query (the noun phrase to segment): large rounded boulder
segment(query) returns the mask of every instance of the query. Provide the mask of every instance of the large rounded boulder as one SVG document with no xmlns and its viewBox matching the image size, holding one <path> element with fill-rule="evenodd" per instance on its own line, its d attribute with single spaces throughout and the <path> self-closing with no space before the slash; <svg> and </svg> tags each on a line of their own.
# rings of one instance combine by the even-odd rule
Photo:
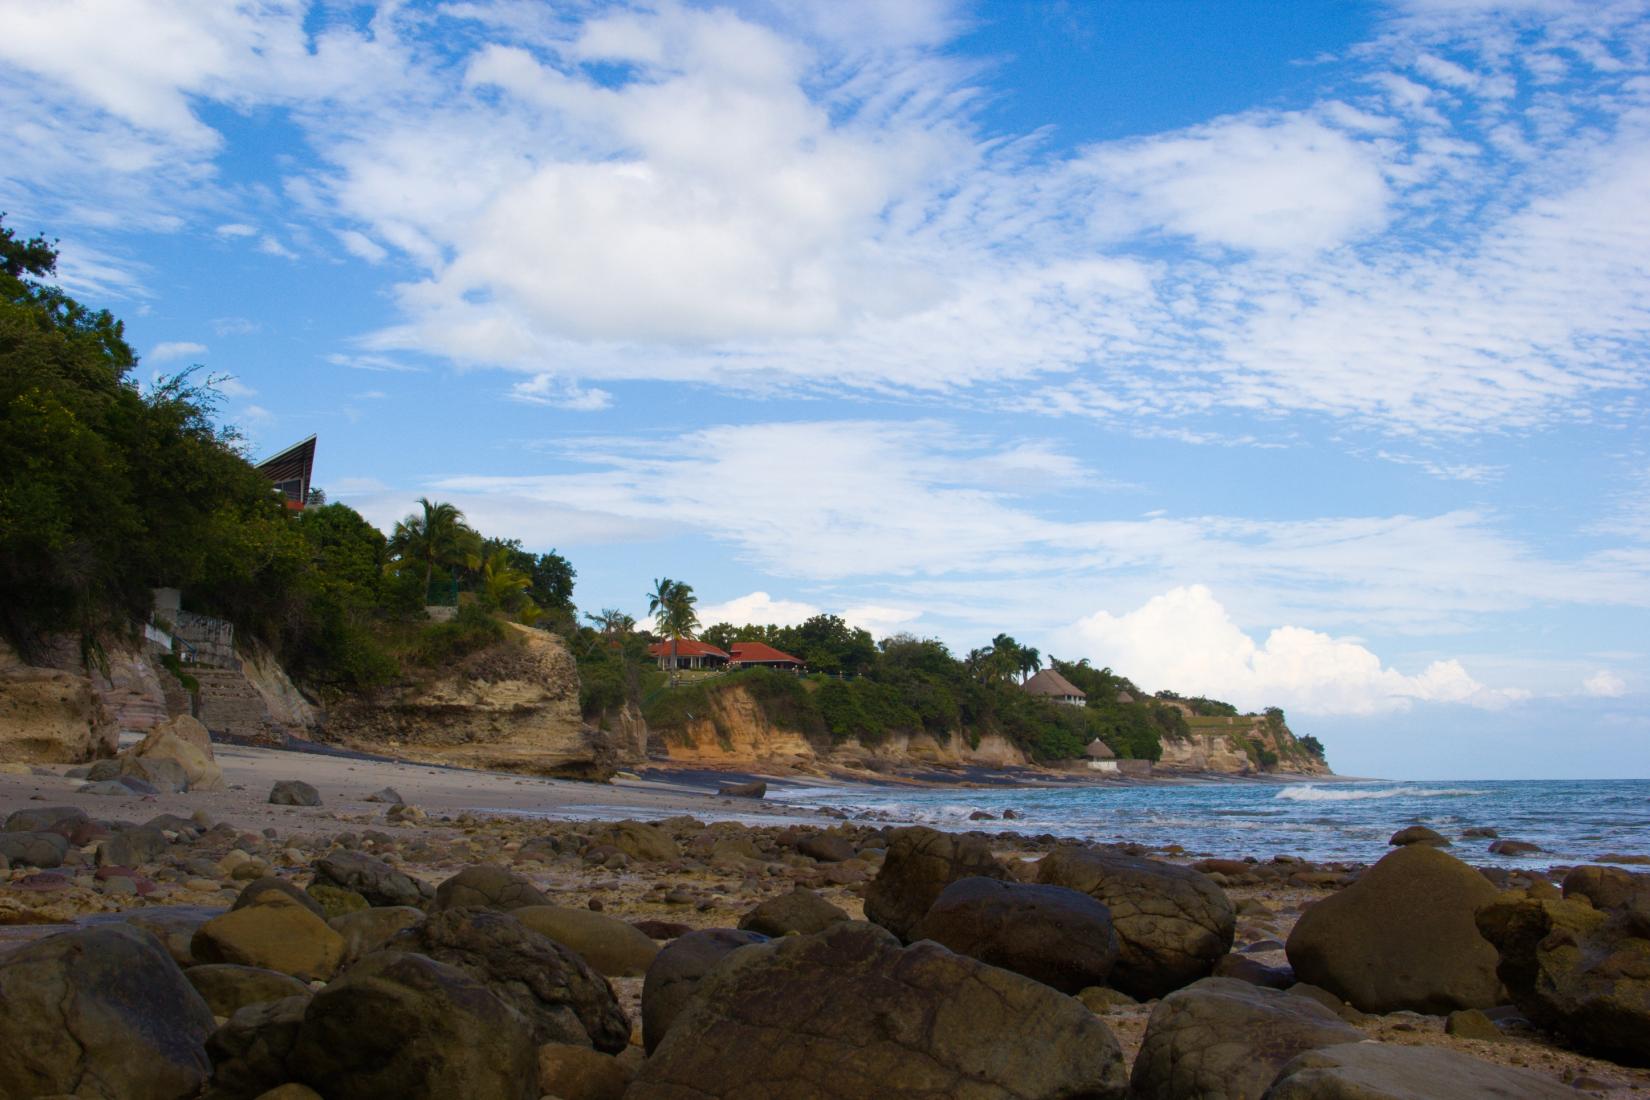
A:
<svg viewBox="0 0 1650 1100">
<path fill-rule="evenodd" d="M 176 1100 L 197 1095 L 210 1071 L 204 1043 L 214 1028 L 213 1013 L 157 940 L 147 932 L 122 924 L 107 924 L 54 935 L 0 956 L 0 1097 L 26 1097 L 67 1094 L 103 1100 Z"/>
<path fill-rule="evenodd" d="M 1191 869 L 1105 849 L 1064 846 L 1047 855 L 1038 865 L 1039 882 L 1080 891 L 1107 906 L 1119 943 L 1119 955 L 1106 984 L 1139 999 L 1157 998 L 1209 975 L 1220 959 L 1230 950 L 1235 928 L 1235 913 L 1227 894 L 1208 876 Z"/>
<path fill-rule="evenodd" d="M 523 876 L 495 864 L 476 864 L 464 868 L 435 888 L 434 909 L 476 907 L 508 911 L 528 906 L 551 905 L 550 898 Z"/>
<path fill-rule="evenodd" d="M 887 847 L 884 862 L 864 899 L 865 917 L 907 941 L 940 894 L 949 884 L 966 877 L 1007 878 L 1006 873 L 993 857 L 985 840 L 976 835 L 944 833 L 921 826 L 893 830 Z"/>
<path fill-rule="evenodd" d="M 486 1097 L 498 1100 L 535 1100 L 539 1095 L 535 1040 L 529 1023 L 482 982 L 458 967 L 413 953 L 386 951 L 365 958 L 345 976 L 316 994 L 305 1012 L 290 1064 L 294 1076 L 334 1100 L 439 1100 L 451 1097 Z"/>
<path fill-rule="evenodd" d="M 915 929 L 913 938 L 933 940 L 960 954 L 1019 973 L 1071 995 L 1106 982 L 1118 956 L 1118 941 L 1107 907 L 1086 894 L 1063 887 L 1005 882 L 981 877 L 969 877 L 948 885 Z"/>
<path fill-rule="evenodd" d="M 1222 1100 L 1259 1097 L 1285 1065 L 1306 1050 L 1362 1040 L 1365 1036 L 1315 1000 L 1226 978 L 1207 978 L 1166 996 L 1153 1011 L 1131 1075 L 1131 1100 Z"/>
<path fill-rule="evenodd" d="M 398 934 L 389 944 L 392 949 L 415 951 L 460 969 L 493 991 L 526 1020 L 535 1043 L 558 1042 L 589 1046 L 613 1054 L 627 1046 L 631 1025 L 608 982 L 571 949 L 532 929 L 511 915 L 485 909 L 449 909 L 432 914 L 423 922 Z"/>
<path fill-rule="evenodd" d="M 1416 844 L 1394 850 L 1347 887 L 1307 908 L 1286 941 L 1288 958 L 1300 980 L 1326 989 L 1365 1012 L 1380 1013 L 1408 1010 L 1441 1015 L 1460 1009 L 1491 1007 L 1497 1003 L 1496 950 L 1480 934 L 1474 919 L 1477 910 L 1497 900 L 1496 889 L 1472 867 L 1428 845 Z"/>
<path fill-rule="evenodd" d="M 625 1094 L 627 1100 L 708 1100 L 765 1096 L 802 1100 L 845 1100 L 873 1096 L 886 1100 L 1037 1100 L 1059 1098 L 1121 1099 L 1128 1089 L 1121 1051 L 1108 1027 L 1078 1002 L 1043 985 L 926 942 L 907 948 L 880 927 L 849 921 L 812 936 L 790 937 L 744 948 L 729 956 L 707 977 Z"/>
</svg>

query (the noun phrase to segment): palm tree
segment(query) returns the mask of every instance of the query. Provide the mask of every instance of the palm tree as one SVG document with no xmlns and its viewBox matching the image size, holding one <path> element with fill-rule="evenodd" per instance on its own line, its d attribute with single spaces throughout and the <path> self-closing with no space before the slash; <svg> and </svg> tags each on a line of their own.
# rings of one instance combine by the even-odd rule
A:
<svg viewBox="0 0 1650 1100">
<path fill-rule="evenodd" d="M 513 597 L 531 587 L 531 577 L 514 565 L 514 552 L 506 547 L 497 547 L 481 565 L 481 578 L 484 600 L 487 606 L 510 610 L 507 605 L 513 602 Z M 536 609 L 536 605 L 529 599 L 524 599 L 525 605 Z"/>
<path fill-rule="evenodd" d="M 1039 650 L 1034 647 L 1019 647 L 1019 664 L 1018 671 L 1021 677 L 1021 684 L 1025 683 L 1033 673 L 1037 672 L 1042 666 L 1042 658 Z"/>
<path fill-rule="evenodd" d="M 426 599 L 435 568 L 462 565 L 475 570 L 479 565 L 480 536 L 464 522 L 463 513 L 452 503 L 436 502 L 420 497 L 421 513 L 411 513 L 397 523 L 387 546 L 395 560 L 389 565 L 392 570 L 422 565 Z"/>
<path fill-rule="evenodd" d="M 596 628 L 610 644 L 622 641 L 632 632 L 636 621 L 630 616 L 617 609 L 605 608 L 598 613 L 586 613 L 585 618 Z"/>
<path fill-rule="evenodd" d="M 667 578 L 655 579 L 655 588 L 649 595 L 649 613 L 654 616 L 659 632 L 670 638 L 670 664 L 672 685 L 677 681 L 678 661 L 678 643 L 683 638 L 691 638 L 699 625 L 695 609 L 696 598 L 690 585 Z"/>
</svg>

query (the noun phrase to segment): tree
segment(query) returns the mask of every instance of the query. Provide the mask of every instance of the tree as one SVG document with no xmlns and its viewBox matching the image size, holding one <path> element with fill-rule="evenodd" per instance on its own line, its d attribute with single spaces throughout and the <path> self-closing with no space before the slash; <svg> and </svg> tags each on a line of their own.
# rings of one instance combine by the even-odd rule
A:
<svg viewBox="0 0 1650 1100">
<path fill-rule="evenodd" d="M 475 569 L 480 567 L 480 537 L 464 521 L 464 514 L 452 503 L 436 502 L 420 497 L 421 512 L 410 514 L 397 523 L 389 541 L 389 550 L 395 559 L 391 568 L 422 568 L 426 595 L 436 568 L 463 567 Z"/>
<path fill-rule="evenodd" d="M 481 566 L 481 595 L 485 606 L 515 612 L 527 609 L 537 612 L 538 607 L 525 593 L 532 583 L 528 574 L 516 567 L 515 554 L 507 547 L 498 547 L 488 554 Z"/>
<path fill-rule="evenodd" d="M 547 609 L 570 611 L 573 607 L 573 594 L 577 573 L 569 561 L 553 550 L 533 559 L 529 571 L 531 582 L 529 594 L 538 605 Z"/>
<path fill-rule="evenodd" d="M 601 634 L 610 645 L 622 643 L 634 629 L 635 621 L 633 617 L 617 609 L 606 608 L 595 614 L 586 613 L 585 617 Z"/>
<path fill-rule="evenodd" d="M 694 630 L 699 626 L 695 609 L 696 598 L 690 585 L 667 578 L 659 578 L 654 581 L 655 588 L 649 595 L 649 613 L 654 616 L 659 632 L 670 639 L 670 666 L 673 685 L 676 681 L 678 668 L 678 645 L 682 638 L 692 638 Z"/>
</svg>

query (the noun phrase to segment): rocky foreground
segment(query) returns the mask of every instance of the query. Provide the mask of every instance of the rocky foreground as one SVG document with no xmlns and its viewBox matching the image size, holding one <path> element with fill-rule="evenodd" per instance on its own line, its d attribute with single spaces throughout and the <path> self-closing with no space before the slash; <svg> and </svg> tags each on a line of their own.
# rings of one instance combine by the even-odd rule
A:
<svg viewBox="0 0 1650 1100">
<path fill-rule="evenodd" d="M 1561 880 L 1477 871 L 1414 835 L 1370 868 L 1291 860 L 1174 862 L 1174 855 L 1013 834 L 948 834 L 922 828 L 714 823 L 683 816 L 652 823 L 432 816 L 385 789 L 350 813 L 320 805 L 324 794 L 299 781 L 256 793 L 262 829 L 244 829 L 203 811 L 118 821 L 40 798 L 9 814 L 0 835 L 0 1097 L 215 1098 L 428 1097 L 698 1100 L 717 1098 L 1395 1098 L 1627 1096 L 1649 1085 L 1650 1015 L 1650 877 L 1602 867 L 1575 868 Z M 83 783 L 178 783 L 156 739 Z M 218 783 L 209 766 L 181 782 Z"/>
</svg>

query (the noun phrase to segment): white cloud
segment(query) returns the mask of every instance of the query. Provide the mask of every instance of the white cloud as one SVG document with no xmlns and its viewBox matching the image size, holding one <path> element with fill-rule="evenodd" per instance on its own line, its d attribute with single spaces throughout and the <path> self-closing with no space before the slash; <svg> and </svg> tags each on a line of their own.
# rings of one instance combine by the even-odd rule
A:
<svg viewBox="0 0 1650 1100">
<path fill-rule="evenodd" d="M 1093 216 L 1098 225 L 1132 234 L 1142 222 L 1210 244 L 1263 251 L 1298 252 L 1331 248 L 1380 228 L 1386 220 L 1390 193 L 1383 175 L 1380 149 L 1303 114 L 1224 119 L 1185 131 L 1098 149 L 1080 162 L 1080 171 L 1094 174 L 1105 186 Z"/>
<path fill-rule="evenodd" d="M 242 382 L 235 376 L 231 375 L 213 376 L 210 381 L 213 388 L 228 397 L 235 398 L 247 398 L 255 395 L 258 391 Z"/>
<path fill-rule="evenodd" d="M 258 231 L 255 227 L 242 223 L 227 223 L 218 226 L 214 231 L 217 236 L 224 239 L 239 239 L 258 235 Z"/>
<path fill-rule="evenodd" d="M 152 364 L 157 364 L 185 358 L 203 356 L 208 350 L 207 346 L 201 343 L 186 341 L 166 341 L 157 344 L 149 350 L 145 358 Z"/>
<path fill-rule="evenodd" d="M 607 391 L 594 387 L 581 387 L 574 380 L 558 378 L 550 374 L 540 374 L 527 381 L 516 383 L 510 391 L 511 398 L 525 403 L 545 405 L 576 411 L 599 411 L 612 406 L 612 395 Z"/>
<path fill-rule="evenodd" d="M 355 230 L 344 230 L 338 234 L 340 241 L 351 254 L 374 264 L 382 262 L 389 255 L 388 251 L 365 235 Z"/>
<path fill-rule="evenodd" d="M 1624 679 L 1610 670 L 1600 669 L 1583 681 L 1583 689 L 1587 695 L 1605 698 L 1616 698 L 1627 694 L 1628 687 Z"/>
<path fill-rule="evenodd" d="M 298 255 L 276 238 L 270 235 L 266 235 L 261 238 L 257 247 L 259 252 L 290 260 L 298 260 Z"/>
<path fill-rule="evenodd" d="M 738 626 L 771 624 L 783 626 L 796 625 L 822 612 L 817 606 L 799 601 L 772 598 L 767 591 L 756 591 L 721 603 L 701 605 L 697 610 L 701 622 L 707 625 L 724 622 Z"/>
<path fill-rule="evenodd" d="M 210 323 L 215 334 L 221 337 L 230 336 L 244 336 L 258 333 L 262 327 L 259 323 L 246 318 L 232 317 L 214 318 Z"/>
<path fill-rule="evenodd" d="M 1121 669 L 1148 691 L 1165 688 L 1224 699 L 1250 711 L 1270 704 L 1313 715 L 1363 715 L 1406 710 L 1416 703 L 1454 703 L 1496 709 L 1525 697 L 1521 691 L 1491 689 L 1475 681 L 1457 660 L 1436 661 L 1412 676 L 1383 665 L 1379 657 L 1361 644 L 1297 626 L 1279 626 L 1260 643 L 1239 628 L 1206 586 L 1174 588 L 1120 617 L 1101 611 L 1076 622 L 1066 633 L 1061 645 L 1096 664 Z"/>
</svg>

